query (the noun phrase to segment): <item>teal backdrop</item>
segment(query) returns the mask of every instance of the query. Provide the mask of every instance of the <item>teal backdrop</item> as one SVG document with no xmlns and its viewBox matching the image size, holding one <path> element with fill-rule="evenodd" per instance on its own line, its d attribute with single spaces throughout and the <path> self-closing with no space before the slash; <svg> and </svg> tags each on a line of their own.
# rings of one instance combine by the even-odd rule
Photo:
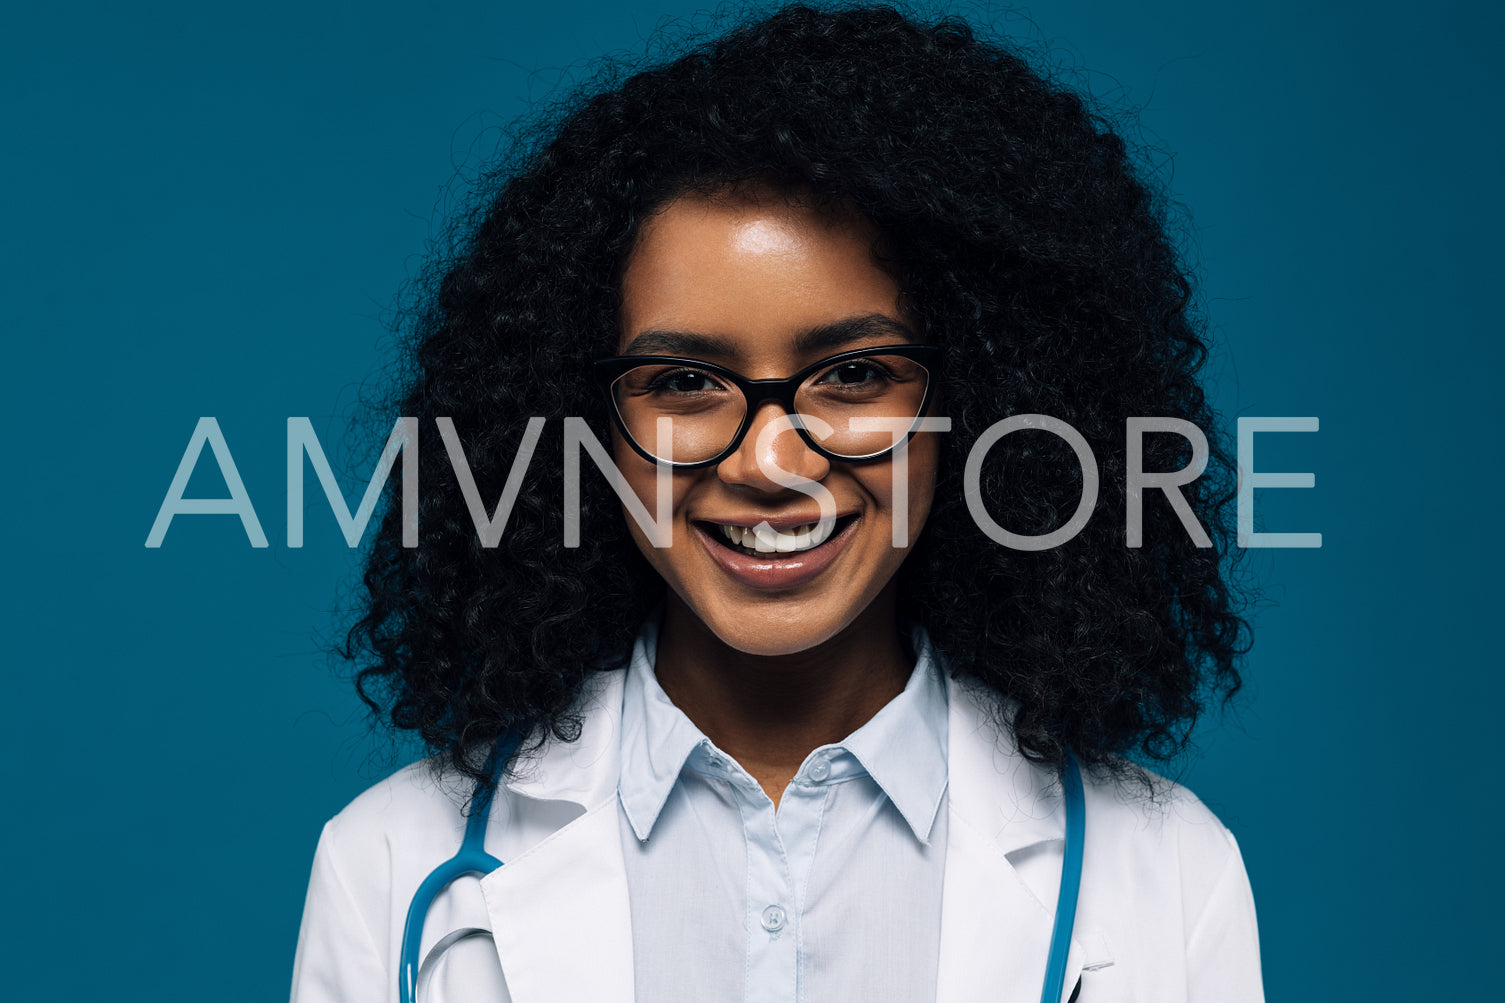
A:
<svg viewBox="0 0 1505 1003">
<path fill-rule="evenodd" d="M 325 653 L 348 606 L 355 562 L 310 475 L 306 546 L 286 546 L 285 418 L 310 416 L 354 500 L 371 444 L 346 431 L 353 404 L 391 358 L 390 309 L 470 172 L 494 149 L 504 127 L 604 53 L 639 51 L 660 22 L 695 15 L 695 3 L 573 0 L 422 5 L 271 1 L 259 4 L 10 4 L 0 22 L 1 331 L 11 427 L 4 480 L 3 725 L 4 997 L 47 1000 L 262 1001 L 285 996 L 309 862 L 322 821 L 416 751 L 373 735 L 350 686 Z M 1257 899 L 1270 999 L 1411 1001 L 1497 998 L 1502 907 L 1500 775 L 1493 758 L 1504 689 L 1497 638 L 1501 535 L 1490 514 L 1502 493 L 1500 436 L 1501 7 L 1489 4 L 1040 0 L 1023 12 L 960 7 L 1047 52 L 1054 66 L 1118 108 L 1131 108 L 1190 215 L 1205 300 L 1220 345 L 1212 369 L 1227 429 L 1237 416 L 1318 416 L 1319 433 L 1262 438 L 1261 467 L 1316 473 L 1315 489 L 1259 492 L 1265 529 L 1322 532 L 1321 550 L 1256 551 L 1248 565 L 1266 591 L 1239 710 L 1208 722 L 1181 774 L 1239 836 Z M 159 550 L 143 544 L 199 416 L 216 415 L 272 546 L 254 550 L 232 517 L 180 516 Z M 188 494 L 225 494 L 206 454 Z"/>
</svg>

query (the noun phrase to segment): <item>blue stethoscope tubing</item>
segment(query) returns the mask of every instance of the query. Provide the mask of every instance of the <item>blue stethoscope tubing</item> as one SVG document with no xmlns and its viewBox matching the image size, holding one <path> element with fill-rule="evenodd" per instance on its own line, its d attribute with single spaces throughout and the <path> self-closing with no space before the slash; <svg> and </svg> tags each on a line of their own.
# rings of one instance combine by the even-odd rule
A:
<svg viewBox="0 0 1505 1003">
<path fill-rule="evenodd" d="M 421 883 L 414 896 L 405 921 L 399 968 L 399 994 L 401 1003 L 416 1003 L 421 939 L 426 916 L 437 895 L 454 880 L 467 874 L 485 875 L 503 866 L 503 862 L 485 851 L 484 844 L 492 796 L 501 779 L 501 772 L 519 744 L 517 738 L 510 734 L 499 739 L 486 765 L 493 781 L 490 785 L 477 785 L 460 850 L 452 858 L 440 865 Z M 1040 1003 L 1059 1003 L 1062 996 L 1080 886 L 1085 832 L 1085 805 L 1080 769 L 1068 749 L 1062 779 L 1066 812 L 1064 859 Z"/>
<path fill-rule="evenodd" d="M 416 1003 L 421 939 L 426 916 L 438 894 L 457 878 L 469 874 L 485 875 L 503 866 L 503 862 L 485 851 L 484 842 L 493 794 L 501 779 L 501 773 L 517 748 L 520 740 L 514 733 L 506 733 L 498 740 L 489 757 L 486 768 L 493 781 L 490 785 L 477 784 L 461 845 L 456 855 L 440 865 L 420 884 L 411 902 L 405 922 L 399 966 L 399 994 L 401 1003 Z"/>
<path fill-rule="evenodd" d="M 1081 879 L 1085 830 L 1085 801 L 1079 768 L 1070 751 L 1065 749 L 1066 766 L 1062 779 L 1066 810 L 1064 859 L 1041 999 L 1042 1003 L 1059 1003 L 1062 995 Z"/>
</svg>

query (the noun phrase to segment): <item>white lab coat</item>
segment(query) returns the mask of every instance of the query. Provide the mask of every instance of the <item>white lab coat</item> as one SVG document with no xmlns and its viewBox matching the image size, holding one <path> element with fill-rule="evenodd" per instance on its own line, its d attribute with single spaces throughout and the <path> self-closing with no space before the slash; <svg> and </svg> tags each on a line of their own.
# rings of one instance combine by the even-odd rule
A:
<svg viewBox="0 0 1505 1003">
<path fill-rule="evenodd" d="M 506 864 L 484 878 L 463 877 L 436 899 L 423 931 L 420 1000 L 448 1003 L 632 1003 L 634 980 L 628 889 L 618 827 L 617 779 L 623 671 L 601 672 L 588 693 L 582 736 L 574 743 L 555 742 L 495 796 L 485 848 Z M 1253 897 L 1232 834 L 1189 792 L 1177 786 L 1155 802 L 1084 775 L 1086 812 L 1083 877 L 1063 1000 L 1080 981 L 1079 1003 L 1252 1003 L 1263 1000 Z M 1063 856 L 1064 808 L 1058 783 L 999 738 L 971 684 L 950 679 L 948 821 L 936 1003 L 1038 1003 Z M 407 768 L 367 790 L 324 827 L 314 860 L 294 966 L 292 1003 L 371 1003 L 397 1000 L 397 967 L 406 911 L 419 882 L 458 849 L 465 825 L 456 805 L 469 792 L 457 784 L 439 784 L 421 763 Z"/>
</svg>

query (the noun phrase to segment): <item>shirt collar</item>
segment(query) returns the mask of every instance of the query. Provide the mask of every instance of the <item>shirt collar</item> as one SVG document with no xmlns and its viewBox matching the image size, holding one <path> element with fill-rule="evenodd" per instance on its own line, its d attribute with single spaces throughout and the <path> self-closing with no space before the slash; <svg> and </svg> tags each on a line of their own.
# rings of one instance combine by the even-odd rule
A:
<svg viewBox="0 0 1505 1003">
<path fill-rule="evenodd" d="M 917 661 L 904 690 L 837 746 L 846 750 L 875 781 L 896 807 L 919 841 L 926 844 L 947 782 L 948 728 L 948 698 L 940 659 L 923 627 L 916 625 L 911 638 Z M 715 746 L 663 692 L 654 672 L 659 621 L 657 613 L 645 623 L 636 640 L 628 665 L 623 691 L 620 801 L 638 839 L 647 840 L 686 762 L 698 747 L 711 752 Z"/>
<path fill-rule="evenodd" d="M 917 839 L 926 844 L 948 780 L 948 698 L 943 676 L 943 665 L 924 628 L 916 625 L 910 635 L 917 661 L 905 689 L 841 744 L 858 760 L 889 797 L 909 825 Z"/>
<path fill-rule="evenodd" d="M 699 744 L 711 745 L 709 740 L 669 698 L 658 683 L 654 671 L 660 614 L 654 613 L 640 630 L 627 666 L 623 692 L 621 754 L 619 795 L 625 812 L 639 840 L 647 839 L 688 757 Z"/>
</svg>

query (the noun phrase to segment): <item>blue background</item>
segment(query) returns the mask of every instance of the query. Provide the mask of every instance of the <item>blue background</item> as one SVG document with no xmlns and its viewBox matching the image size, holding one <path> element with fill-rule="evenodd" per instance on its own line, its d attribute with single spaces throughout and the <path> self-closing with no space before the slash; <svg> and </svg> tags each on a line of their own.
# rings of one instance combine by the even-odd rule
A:
<svg viewBox="0 0 1505 1003">
<path fill-rule="evenodd" d="M 695 5 L 558 1 L 543 5 L 283 4 L 11 5 L 0 23 L 2 351 L 10 414 L 4 491 L 3 817 L 5 996 L 18 999 L 265 1000 L 285 996 L 307 870 L 321 822 L 411 753 L 372 735 L 349 686 L 320 652 L 340 620 L 355 564 L 310 474 L 306 547 L 285 546 L 285 418 L 310 415 L 337 467 L 348 471 L 372 446 L 343 435 L 361 385 L 391 358 L 384 319 L 455 198 L 455 179 L 485 160 L 504 124 L 600 53 L 639 50 L 656 22 Z M 1501 933 L 1500 785 L 1492 754 L 1503 687 L 1494 626 L 1501 544 L 1490 513 L 1501 495 L 1498 282 L 1501 186 L 1499 7 L 1483 4 L 1056 2 L 996 18 L 1105 100 L 1138 108 L 1143 140 L 1171 156 L 1174 192 L 1191 210 L 1207 308 L 1221 343 L 1213 368 L 1228 430 L 1235 415 L 1319 416 L 1319 434 L 1261 437 L 1260 467 L 1317 473 L 1315 490 L 1260 492 L 1266 529 L 1323 532 L 1321 551 L 1257 551 L 1249 565 L 1267 590 L 1241 711 L 1209 726 L 1182 776 L 1239 835 L 1256 892 L 1271 999 L 1443 1000 L 1492 996 Z M 179 517 L 159 551 L 142 545 L 199 415 L 217 415 L 272 545 L 255 551 L 231 517 Z M 188 494 L 223 495 L 219 474 L 204 462 Z"/>
</svg>

